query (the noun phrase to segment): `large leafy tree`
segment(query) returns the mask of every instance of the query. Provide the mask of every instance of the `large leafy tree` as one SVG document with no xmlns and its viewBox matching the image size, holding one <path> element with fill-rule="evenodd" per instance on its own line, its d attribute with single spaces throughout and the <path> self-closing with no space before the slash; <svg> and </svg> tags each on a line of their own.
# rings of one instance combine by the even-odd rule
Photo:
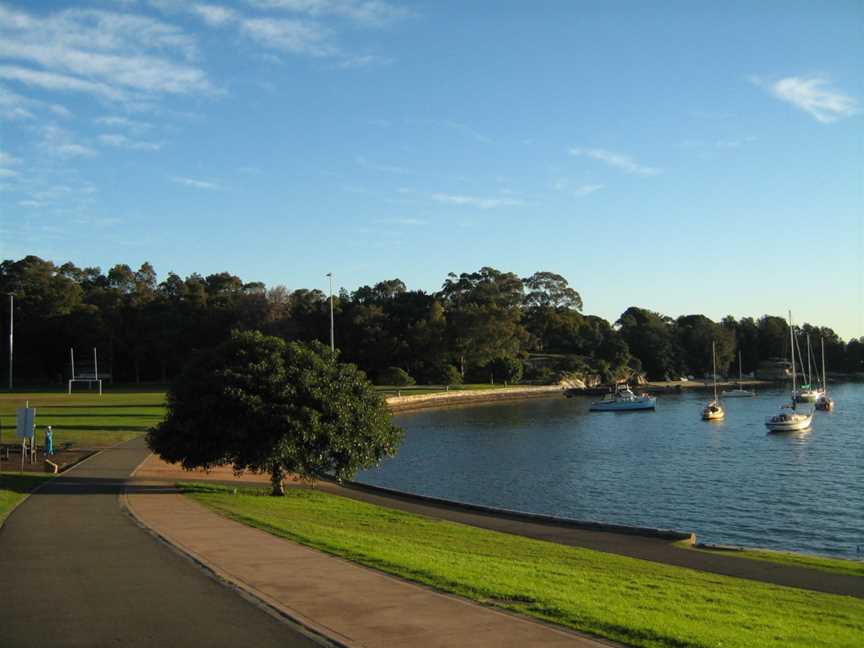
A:
<svg viewBox="0 0 864 648">
<path fill-rule="evenodd" d="M 340 480 L 351 478 L 360 468 L 368 468 L 396 451 L 403 432 L 391 424 L 389 410 L 363 374 L 352 364 L 340 363 L 330 350 L 316 341 L 310 344 L 292 343 L 254 331 L 232 332 L 230 339 L 213 350 L 198 354 L 173 383 L 168 396 L 168 414 L 165 421 L 148 433 L 149 447 L 167 461 L 178 462 L 188 469 L 231 463 L 236 471 L 269 472 L 274 494 L 284 494 L 283 481 L 287 472 L 311 481 L 326 473 Z"/>
</svg>

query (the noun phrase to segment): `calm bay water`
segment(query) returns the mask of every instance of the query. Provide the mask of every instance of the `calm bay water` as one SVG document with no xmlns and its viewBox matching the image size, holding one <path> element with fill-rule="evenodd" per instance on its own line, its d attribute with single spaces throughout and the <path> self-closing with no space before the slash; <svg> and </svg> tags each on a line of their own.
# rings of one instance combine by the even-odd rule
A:
<svg viewBox="0 0 864 648">
<path fill-rule="evenodd" d="M 595 521 L 696 531 L 700 541 L 772 548 L 864 559 L 864 384 L 847 383 L 830 389 L 837 406 L 833 412 L 817 412 L 810 432 L 768 435 L 763 421 L 789 396 L 782 390 L 763 390 L 755 398 L 727 399 L 725 422 L 702 422 L 699 417 L 706 393 L 688 393 L 658 396 L 657 412 L 588 413 L 590 398 L 554 398 L 416 412 L 396 417 L 407 436 L 397 456 L 358 476 L 359 481 L 409 492 L 490 506 Z"/>
</svg>

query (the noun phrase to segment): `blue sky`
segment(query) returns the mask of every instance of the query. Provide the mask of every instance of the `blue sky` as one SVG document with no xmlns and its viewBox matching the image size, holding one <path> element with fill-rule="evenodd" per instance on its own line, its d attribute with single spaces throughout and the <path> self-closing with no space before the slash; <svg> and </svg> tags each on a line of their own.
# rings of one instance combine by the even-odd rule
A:
<svg viewBox="0 0 864 648">
<path fill-rule="evenodd" d="M 27 254 L 84 265 L 152 262 L 159 274 L 230 271 L 248 281 L 326 289 L 328 271 L 347 289 L 399 276 L 411 288 L 437 290 L 448 272 L 472 271 L 486 265 L 527 276 L 538 270 L 558 271 L 581 293 L 586 311 L 614 320 L 631 304 L 673 315 L 703 313 L 713 318 L 793 311 L 797 320 L 830 325 L 846 339 L 863 335 L 862 272 L 864 4 L 857 2 L 409 2 L 378 0 L 244 0 L 227 4 L 141 0 L 132 2 L 0 2 L 0 258 L 19 258 Z"/>
</svg>

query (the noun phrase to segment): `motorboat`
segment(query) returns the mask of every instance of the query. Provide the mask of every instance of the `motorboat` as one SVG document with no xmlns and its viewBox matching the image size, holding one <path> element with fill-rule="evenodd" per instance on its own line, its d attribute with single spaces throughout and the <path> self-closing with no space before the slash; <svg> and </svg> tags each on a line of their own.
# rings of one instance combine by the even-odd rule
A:
<svg viewBox="0 0 864 648">
<path fill-rule="evenodd" d="M 725 398 L 748 397 L 755 397 L 755 390 L 742 389 L 741 384 L 743 379 L 742 368 L 742 355 L 739 350 L 739 380 L 735 389 L 727 390 L 722 390 L 721 395 Z"/>
<path fill-rule="evenodd" d="M 647 394 L 636 395 L 627 385 L 616 389 L 601 400 L 593 402 L 590 407 L 590 411 L 623 411 L 654 410 L 656 407 L 656 398 Z"/>
<path fill-rule="evenodd" d="M 765 424 L 770 432 L 786 432 L 806 430 L 812 426 L 813 411 L 805 412 L 799 412 L 796 408 L 796 395 L 798 391 L 796 387 L 796 374 L 794 329 L 790 310 L 789 317 L 789 322 L 791 349 L 792 383 L 791 402 L 781 407 L 781 412 L 766 419 Z"/>
<path fill-rule="evenodd" d="M 716 344 L 712 340 L 712 361 L 713 377 L 714 399 L 707 404 L 702 411 L 702 420 L 711 421 L 717 421 L 725 418 L 725 412 L 717 396 L 716 351 Z"/>
</svg>

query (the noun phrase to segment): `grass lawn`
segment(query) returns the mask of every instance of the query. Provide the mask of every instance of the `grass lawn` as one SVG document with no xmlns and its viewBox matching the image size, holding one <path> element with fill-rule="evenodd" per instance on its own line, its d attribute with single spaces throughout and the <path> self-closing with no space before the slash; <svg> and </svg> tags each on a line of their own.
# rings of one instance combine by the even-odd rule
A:
<svg viewBox="0 0 864 648">
<path fill-rule="evenodd" d="M 53 477 L 54 475 L 34 473 L 1 472 L 0 475 L 0 525 L 16 504 L 26 497 L 32 490 L 45 481 Z"/>
<path fill-rule="evenodd" d="M 368 566 L 468 598 L 636 646 L 665 647 L 732 646 L 808 646 L 864 646 L 864 600 L 763 584 L 530 539 L 418 516 L 315 491 L 291 489 L 285 498 L 268 497 L 262 491 L 246 490 L 233 496 L 228 488 L 211 485 L 182 484 L 188 496 L 236 520 Z"/>
<path fill-rule="evenodd" d="M 686 550 L 710 553 L 720 553 L 738 558 L 751 559 L 793 565 L 837 573 L 864 577 L 864 562 L 824 557 L 790 552 L 756 549 L 748 549 L 737 551 L 719 550 L 697 547 L 691 547 L 687 541 L 683 541 L 677 545 Z"/>
<path fill-rule="evenodd" d="M 16 443 L 15 432 L 16 408 L 23 407 L 26 401 L 36 409 L 37 439 L 40 445 L 43 443 L 45 426 L 52 425 L 55 447 L 62 448 L 66 443 L 78 448 L 93 448 L 106 447 L 142 435 L 152 426 L 161 421 L 165 414 L 164 391 L 107 391 L 102 395 L 85 392 L 69 395 L 59 389 L 55 392 L 0 393 L 0 423 L 2 427 L 2 443 Z"/>
</svg>

